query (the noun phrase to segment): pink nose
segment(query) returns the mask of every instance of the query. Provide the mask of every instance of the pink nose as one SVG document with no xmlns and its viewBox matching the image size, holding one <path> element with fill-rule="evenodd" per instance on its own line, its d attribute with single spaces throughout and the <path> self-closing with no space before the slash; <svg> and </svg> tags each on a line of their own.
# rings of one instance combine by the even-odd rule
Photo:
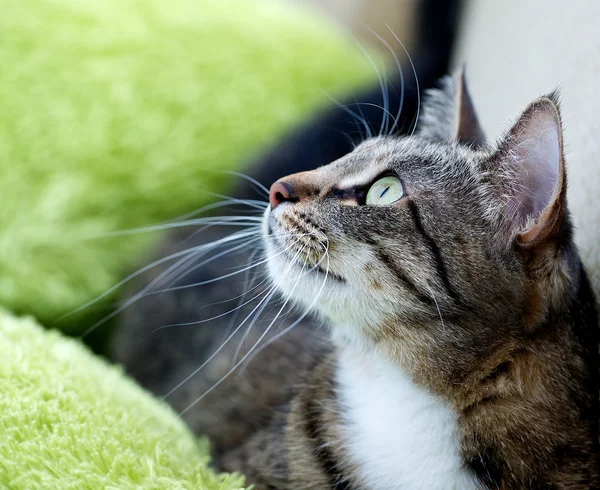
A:
<svg viewBox="0 0 600 490">
<path fill-rule="evenodd" d="M 291 191 L 291 186 L 285 182 L 279 181 L 275 181 L 270 188 L 269 202 L 271 207 L 271 209 L 275 209 L 278 205 L 286 201 L 292 201 L 293 197 Z"/>
</svg>

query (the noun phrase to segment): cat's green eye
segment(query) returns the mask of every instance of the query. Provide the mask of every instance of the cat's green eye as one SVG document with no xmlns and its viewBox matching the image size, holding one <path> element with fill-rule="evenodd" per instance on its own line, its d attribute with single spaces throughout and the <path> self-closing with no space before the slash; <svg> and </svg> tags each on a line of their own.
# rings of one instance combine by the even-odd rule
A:
<svg viewBox="0 0 600 490">
<path fill-rule="evenodd" d="M 404 189 L 401 180 L 394 176 L 385 176 L 373 183 L 366 195 L 365 204 L 370 205 L 378 205 L 380 206 L 392 204 L 402 198 L 404 194 Z"/>
</svg>

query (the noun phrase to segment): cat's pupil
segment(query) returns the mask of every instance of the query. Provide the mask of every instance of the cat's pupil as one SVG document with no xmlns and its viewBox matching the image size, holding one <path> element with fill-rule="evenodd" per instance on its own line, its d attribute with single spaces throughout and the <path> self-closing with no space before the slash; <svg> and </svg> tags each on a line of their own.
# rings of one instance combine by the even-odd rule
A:
<svg viewBox="0 0 600 490">
<path fill-rule="evenodd" d="M 390 187 L 388 187 L 390 186 L 386 187 L 380 195 L 380 199 L 381 198 L 386 194 Z"/>
</svg>

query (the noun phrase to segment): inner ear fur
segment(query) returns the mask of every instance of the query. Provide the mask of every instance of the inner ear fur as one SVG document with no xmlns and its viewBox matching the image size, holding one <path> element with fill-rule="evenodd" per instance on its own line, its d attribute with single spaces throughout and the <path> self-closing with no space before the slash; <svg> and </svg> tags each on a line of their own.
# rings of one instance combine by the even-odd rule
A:
<svg viewBox="0 0 600 490">
<path fill-rule="evenodd" d="M 552 93 L 536 100 L 528 106 L 504 138 L 495 157 L 496 163 L 496 170 L 504 180 L 503 187 L 508 198 L 504 212 L 508 216 L 511 235 L 515 236 L 517 245 L 531 249 L 559 235 L 565 220 L 567 181 L 563 145 L 562 125 L 557 93 Z"/>
</svg>

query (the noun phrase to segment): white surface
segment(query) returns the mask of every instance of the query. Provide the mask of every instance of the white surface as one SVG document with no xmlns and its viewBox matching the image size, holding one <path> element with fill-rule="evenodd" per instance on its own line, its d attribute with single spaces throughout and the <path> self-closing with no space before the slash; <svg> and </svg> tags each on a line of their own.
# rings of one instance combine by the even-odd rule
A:
<svg viewBox="0 0 600 490">
<path fill-rule="evenodd" d="M 466 63 L 467 77 L 476 109 L 488 138 L 497 139 L 532 99 L 560 87 L 569 189 L 569 204 L 576 227 L 576 240 L 598 297 L 600 295 L 600 0 L 577 0 L 566 2 L 559 0 L 471 0 L 466 2 L 460 37 L 455 55 L 455 65 Z"/>
</svg>

